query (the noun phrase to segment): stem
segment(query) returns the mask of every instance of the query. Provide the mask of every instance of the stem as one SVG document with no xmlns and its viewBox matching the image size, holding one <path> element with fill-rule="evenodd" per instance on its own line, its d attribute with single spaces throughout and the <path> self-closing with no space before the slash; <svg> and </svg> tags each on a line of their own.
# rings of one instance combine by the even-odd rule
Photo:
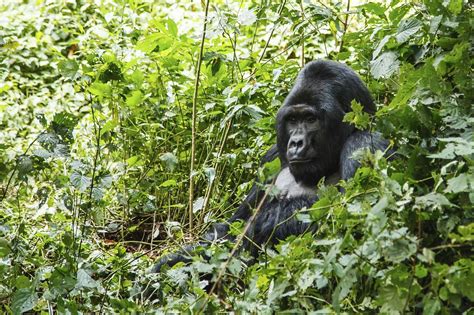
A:
<svg viewBox="0 0 474 315">
<path fill-rule="evenodd" d="M 24 153 L 22 154 L 17 158 L 15 166 L 12 172 L 11 172 L 6 185 L 4 189 L 3 187 L 3 193 L 1 198 L 0 201 L 3 201 L 6 197 L 7 193 L 12 181 L 13 177 L 17 170 L 19 165 L 19 159 L 25 157 L 28 152 L 33 145 L 39 138 L 41 136 L 46 133 L 46 130 L 44 130 L 34 138 L 34 139 L 28 146 Z"/>
<path fill-rule="evenodd" d="M 258 63 L 260 63 L 263 59 L 265 55 L 267 49 L 269 45 L 269 43 L 279 22 L 279 20 L 278 19 L 275 23 L 273 28 L 268 37 L 264 47 L 260 56 L 257 62 Z M 277 12 L 279 16 L 280 19 L 281 15 L 286 3 L 286 0 L 284 0 L 279 8 Z"/>
<path fill-rule="evenodd" d="M 191 131 L 192 135 L 191 142 L 190 172 L 189 181 L 189 228 L 192 229 L 193 225 L 193 211 L 194 189 L 194 185 L 193 176 L 195 165 L 196 136 L 196 112 L 199 84 L 200 74 L 203 54 L 205 38 L 207 26 L 208 13 L 209 9 L 209 4 L 210 0 L 206 0 L 204 21 L 199 54 L 197 63 L 196 76 L 193 98 L 192 111 L 192 122 Z"/>
<path fill-rule="evenodd" d="M 90 102 L 91 106 L 91 112 L 93 123 L 94 129 L 94 133 L 96 137 L 95 149 L 96 149 L 93 162 L 93 166 L 91 179 L 91 183 L 89 191 L 89 201 L 92 209 L 93 201 L 93 190 L 95 186 L 95 179 L 97 170 L 97 166 L 100 155 L 100 136 L 101 128 L 95 116 L 94 106 L 93 108 L 92 102 Z M 88 215 L 84 213 L 83 221 L 81 227 L 81 232 L 80 239 L 77 252 L 76 261 L 78 261 L 81 254 L 83 240 L 85 236 L 85 232 Z M 79 211 L 78 216 L 79 218 Z"/>
<path fill-rule="evenodd" d="M 343 47 L 344 41 L 344 36 L 347 30 L 348 26 L 348 22 L 350 6 L 350 0 L 347 1 L 346 14 L 345 19 L 343 23 L 344 25 L 344 29 L 343 33 L 341 37 L 340 47 L 339 48 L 339 52 L 341 52 Z"/>
<path fill-rule="evenodd" d="M 301 40 L 301 67 L 302 69 L 305 65 L 305 48 L 304 35 L 305 33 L 303 28 Z M 303 0 L 300 0 L 301 15 L 302 15 L 303 20 L 306 20 L 305 15 L 303 3 Z"/>
<path fill-rule="evenodd" d="M 240 234 L 236 240 L 228 259 L 220 266 L 220 269 L 215 281 L 209 292 L 206 296 L 205 301 L 202 305 L 202 308 L 198 312 L 198 314 L 202 313 L 207 304 L 210 296 L 214 293 L 220 282 L 232 258 L 234 258 L 236 253 L 239 248 L 239 246 L 242 242 L 247 236 L 247 232 L 253 223 L 256 217 L 263 205 L 266 199 L 275 183 L 274 184 L 274 180 L 267 188 L 264 195 L 260 201 L 252 216 L 250 218 L 246 224 L 243 230 Z"/>
<path fill-rule="evenodd" d="M 204 202 L 203 208 L 202 208 L 201 212 L 203 215 L 206 213 L 209 202 L 210 196 L 212 192 L 214 185 L 216 181 L 218 164 L 222 155 L 225 143 L 226 143 L 228 136 L 228 134 L 232 124 L 232 117 L 227 124 L 222 138 L 220 146 L 214 165 L 214 169 L 216 173 L 216 177 L 208 186 L 205 197 Z"/>
</svg>

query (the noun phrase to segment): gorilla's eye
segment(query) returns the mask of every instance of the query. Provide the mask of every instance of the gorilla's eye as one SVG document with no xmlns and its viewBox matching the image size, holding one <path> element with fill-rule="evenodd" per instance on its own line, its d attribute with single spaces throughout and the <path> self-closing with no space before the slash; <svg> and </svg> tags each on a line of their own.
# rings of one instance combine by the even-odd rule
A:
<svg viewBox="0 0 474 315">
<path fill-rule="evenodd" d="M 311 123 L 313 123 L 317 121 L 317 117 L 315 116 L 309 116 L 306 118 L 306 122 Z"/>
<path fill-rule="evenodd" d="M 294 123 L 297 122 L 297 118 L 294 116 L 290 116 L 287 118 L 288 122 Z"/>
</svg>

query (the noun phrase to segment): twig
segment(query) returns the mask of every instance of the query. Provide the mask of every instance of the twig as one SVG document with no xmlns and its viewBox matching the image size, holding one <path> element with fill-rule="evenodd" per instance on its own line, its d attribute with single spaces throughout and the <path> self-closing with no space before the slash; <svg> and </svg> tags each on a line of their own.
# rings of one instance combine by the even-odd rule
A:
<svg viewBox="0 0 474 315">
<path fill-rule="evenodd" d="M 225 129 L 221 142 L 219 150 L 215 160 L 214 169 L 217 175 L 217 169 L 220 158 L 221 157 L 223 152 L 224 146 L 227 140 L 229 131 L 231 127 L 232 123 L 232 117 L 228 122 Z M 209 203 L 210 197 L 211 194 L 215 184 L 215 177 L 210 183 L 208 186 L 205 196 L 204 203 L 202 208 L 201 213 L 205 214 Z"/>
<path fill-rule="evenodd" d="M 431 248 L 429 249 L 434 251 L 436 250 L 447 249 L 456 248 L 465 247 L 469 247 L 473 245 L 467 244 L 446 244 L 442 245 L 439 245 Z"/>
<path fill-rule="evenodd" d="M 210 0 L 206 0 L 204 21 L 199 54 L 197 64 L 195 84 L 193 97 L 192 110 L 192 122 L 191 131 L 192 135 L 191 142 L 190 172 L 189 179 L 189 207 L 188 211 L 189 223 L 189 229 L 191 230 L 193 226 L 193 211 L 194 189 L 194 183 L 193 179 L 195 163 L 196 137 L 196 121 L 197 103 L 200 75 L 203 54 L 207 25 L 209 6 Z"/>
<path fill-rule="evenodd" d="M 93 162 L 93 166 L 91 179 L 91 183 L 89 191 L 89 201 L 92 207 L 93 199 L 93 193 L 98 161 L 100 153 L 100 136 L 101 128 L 95 116 L 95 113 L 93 105 L 91 100 L 91 111 L 96 139 L 95 148 L 96 150 Z M 87 220 L 88 218 L 87 214 L 84 214 L 84 216 L 81 228 L 81 236 L 78 247 L 76 259 L 80 258 L 82 248 L 82 244 L 84 237 Z"/>
<path fill-rule="evenodd" d="M 303 34 L 301 42 L 301 67 L 303 68 L 305 65 L 305 49 L 304 32 L 304 27 L 303 30 Z M 305 15 L 303 3 L 303 0 L 300 0 L 300 3 L 301 13 L 303 21 L 306 20 Z"/>
<path fill-rule="evenodd" d="M 3 190 L 2 199 L 1 197 L 0 201 L 3 201 L 6 197 L 9 187 L 12 181 L 14 175 L 18 168 L 19 162 L 19 158 L 25 157 L 28 152 L 32 146 L 39 138 L 41 136 L 46 133 L 46 130 L 43 130 L 40 134 L 39 133 L 28 146 L 24 153 L 20 155 L 17 159 L 15 166 L 12 172 L 9 177 L 7 184 Z"/>
<path fill-rule="evenodd" d="M 344 37 L 346 33 L 348 26 L 348 22 L 350 6 L 350 0 L 347 0 L 347 4 L 346 13 L 345 19 L 343 23 L 344 27 L 343 33 L 341 37 L 340 47 L 339 48 L 339 52 L 341 52 L 343 47 L 344 41 Z"/>
<path fill-rule="evenodd" d="M 236 252 L 239 248 L 239 246 L 245 237 L 250 227 L 253 223 L 257 215 L 260 211 L 266 199 L 274 184 L 274 181 L 266 190 L 264 195 L 258 205 L 253 214 L 245 225 L 244 229 L 237 239 L 229 256 L 229 257 L 221 267 L 214 283 L 206 297 L 201 309 L 198 312 L 198 314 L 203 312 L 206 305 L 210 297 L 217 287 L 225 272 L 230 261 L 235 255 Z"/>
<path fill-rule="evenodd" d="M 264 47 L 260 56 L 257 62 L 258 63 L 260 63 L 263 59 L 264 57 L 270 41 L 277 26 L 278 22 L 278 19 L 268 37 Z M 286 0 L 284 0 L 279 8 L 277 12 L 280 18 L 280 16 L 286 3 Z"/>
</svg>

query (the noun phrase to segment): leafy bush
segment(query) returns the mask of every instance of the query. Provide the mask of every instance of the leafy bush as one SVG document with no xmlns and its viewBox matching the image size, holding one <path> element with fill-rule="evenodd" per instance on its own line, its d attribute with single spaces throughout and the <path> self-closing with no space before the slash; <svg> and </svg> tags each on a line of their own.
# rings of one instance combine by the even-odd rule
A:
<svg viewBox="0 0 474 315">
<path fill-rule="evenodd" d="M 271 2 L 211 3 L 202 56 L 200 50 L 205 8 L 193 2 L 167 2 L 114 0 L 34 1 L 15 0 L 0 4 L 0 293 L 2 312 L 17 314 L 30 311 L 67 313 L 200 312 L 233 311 L 245 313 L 302 312 L 333 313 L 406 313 L 441 314 L 471 313 L 474 296 L 474 265 L 472 260 L 474 180 L 474 145 L 472 107 L 472 6 L 461 0 L 371 2 L 355 6 L 348 3 Z M 343 184 L 345 194 L 332 187 L 321 187 L 320 200 L 311 208 L 297 213 L 300 219 L 319 223 L 317 234 L 294 237 L 261 255 L 257 263 L 246 267 L 247 257 L 232 257 L 232 243 L 202 248 L 212 259 L 208 262 L 198 258 L 188 266 L 178 266 L 158 275 L 146 273 L 157 256 L 196 239 L 209 223 L 222 220 L 235 210 L 258 172 L 259 158 L 275 141 L 273 119 L 303 62 L 326 57 L 347 63 L 363 77 L 380 108 L 374 120 L 367 119 L 356 107 L 346 120 L 381 131 L 396 146 L 397 158 L 388 163 L 380 152 L 360 155 L 363 165 L 353 180 Z M 189 193 L 190 177 L 194 188 Z M 235 225 L 235 234 L 243 227 Z"/>
</svg>

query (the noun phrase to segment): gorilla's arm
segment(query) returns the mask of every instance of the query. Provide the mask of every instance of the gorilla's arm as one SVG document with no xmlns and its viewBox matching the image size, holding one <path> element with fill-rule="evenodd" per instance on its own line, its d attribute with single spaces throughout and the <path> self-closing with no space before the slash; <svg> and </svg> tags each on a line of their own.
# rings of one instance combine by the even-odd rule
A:
<svg viewBox="0 0 474 315">
<path fill-rule="evenodd" d="M 256 182 L 252 187 L 249 193 L 244 201 L 240 205 L 237 210 L 234 214 L 229 220 L 230 223 L 234 222 L 238 220 L 243 220 L 247 221 L 252 214 L 252 209 L 258 208 L 257 207 L 264 195 L 264 192 Z M 272 161 L 278 157 L 278 148 L 276 144 L 269 149 L 260 162 L 260 166 Z"/>
<path fill-rule="evenodd" d="M 158 262 L 154 265 L 150 271 L 154 273 L 160 272 L 161 268 L 165 265 L 171 267 L 180 262 L 188 263 L 192 261 L 191 257 L 192 257 L 195 251 L 198 246 L 206 246 L 215 241 L 223 238 L 227 236 L 229 228 L 227 223 L 215 223 L 205 234 L 202 239 L 203 240 L 195 244 L 184 246 L 183 249 L 175 253 L 168 254 L 160 258 Z"/>
<path fill-rule="evenodd" d="M 155 273 L 159 272 L 164 265 L 172 266 L 180 262 L 188 263 L 192 261 L 191 257 L 198 246 L 204 246 L 208 245 L 214 241 L 225 238 L 230 238 L 228 234 L 229 228 L 229 224 L 239 220 L 247 221 L 252 216 L 252 210 L 257 207 L 264 195 L 264 191 L 260 188 L 258 184 L 254 184 L 246 198 L 239 206 L 235 213 L 228 221 L 230 223 L 216 223 L 212 225 L 210 229 L 206 232 L 202 238 L 204 239 L 196 244 L 185 246 L 181 251 L 163 256 L 154 266 L 150 271 Z M 275 145 L 270 148 L 262 159 L 260 165 L 262 165 L 273 160 L 278 157 L 278 147 Z"/>
<path fill-rule="evenodd" d="M 380 150 L 385 153 L 385 155 L 389 157 L 393 154 L 394 150 L 389 150 L 385 152 L 389 146 L 389 142 L 385 139 L 381 137 L 380 133 L 373 133 L 366 131 L 356 131 L 350 135 L 344 144 L 340 156 L 340 172 L 342 180 L 346 180 L 353 177 L 356 171 L 360 167 L 360 163 L 356 160 L 352 158 L 353 153 L 359 149 L 368 148 L 373 152 Z"/>
</svg>

